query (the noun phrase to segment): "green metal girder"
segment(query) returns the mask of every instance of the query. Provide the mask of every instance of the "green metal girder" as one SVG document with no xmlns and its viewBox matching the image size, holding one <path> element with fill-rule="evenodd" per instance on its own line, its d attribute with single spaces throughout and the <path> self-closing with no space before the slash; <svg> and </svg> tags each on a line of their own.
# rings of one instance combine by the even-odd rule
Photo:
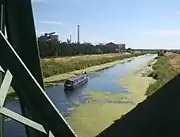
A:
<svg viewBox="0 0 180 137">
<path fill-rule="evenodd" d="M 6 25 L 8 40 L 14 48 L 24 63 L 32 74 L 36 79 L 43 89 L 44 87 L 41 70 L 39 55 L 39 49 L 37 43 L 37 39 L 36 35 L 34 22 L 32 9 L 31 0 L 6 0 Z"/>
<path fill-rule="evenodd" d="M 8 90 L 10 86 L 12 79 L 13 78 L 10 72 L 9 73 L 8 69 L 6 73 L 3 81 L 0 89 L 0 108 L 3 107 L 5 101 L 6 95 L 7 97 Z"/>
<path fill-rule="evenodd" d="M 4 71 L 0 65 L 0 72 L 4 72 Z"/>
<path fill-rule="evenodd" d="M 41 70 L 39 57 L 39 53 L 37 43 L 35 29 L 34 21 L 33 17 L 31 1 L 29 0 L 19 0 L 17 1 L 7 0 L 5 1 L 6 13 L 6 25 L 8 40 L 12 45 L 22 60 L 36 79 L 43 89 L 44 89 L 44 87 Z M 34 112 L 30 114 L 28 110 L 31 110 L 31 106 L 27 104 L 25 104 L 25 102 L 23 98 L 19 98 L 22 114 L 27 117 L 33 119 L 33 120 L 42 124 L 39 117 L 37 116 L 35 112 Z M 37 132 L 26 127 L 26 131 L 28 135 L 28 136 L 35 137 L 46 137 L 45 135 Z M 20 92 L 24 92 L 26 91 L 22 91 Z M 17 86 L 19 85 L 14 85 Z"/>
<path fill-rule="evenodd" d="M 44 133 L 48 135 L 42 125 L 41 125 L 37 123 L 22 116 L 6 108 L 0 108 L 0 113 L 7 117 L 8 117 L 18 122 L 28 126 L 37 130 Z"/>
<path fill-rule="evenodd" d="M 3 34 L 5 33 L 5 8 L 3 4 L 4 4 L 4 0 L 0 0 L 0 29 Z M 0 137 L 3 137 L 4 127 L 4 118 L 1 114 L 0 116 Z M 0 65 L 0 85 L 2 81 L 2 76 L 3 78 L 2 73 L 3 72 L 5 71 L 1 68 L 1 67 Z"/>
<path fill-rule="evenodd" d="M 13 77 L 12 85 L 14 89 L 19 97 L 20 98 L 22 98 L 24 103 L 27 108 L 31 108 L 29 110 L 30 114 L 35 113 L 38 117 L 41 122 L 40 124 L 41 124 L 46 127 L 52 132 L 55 137 L 59 137 L 63 136 L 72 137 L 76 136 L 74 132 L 70 127 L 63 117 L 59 112 L 37 81 L 20 58 L 14 49 L 11 45 L 6 39 L 0 31 L 0 43 L 1 47 L 0 54 L 0 65 L 1 63 L 4 70 L 5 70 L 9 69 Z M 16 86 L 16 85 L 20 85 L 21 86 Z M 24 91 L 26 92 L 21 92 Z"/>
</svg>

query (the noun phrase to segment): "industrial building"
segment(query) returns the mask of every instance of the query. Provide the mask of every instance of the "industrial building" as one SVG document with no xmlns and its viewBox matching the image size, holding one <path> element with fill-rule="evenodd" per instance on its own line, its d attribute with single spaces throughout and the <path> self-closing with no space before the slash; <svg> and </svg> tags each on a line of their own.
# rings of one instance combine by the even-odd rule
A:
<svg viewBox="0 0 180 137">
<path fill-rule="evenodd" d="M 58 42 L 59 38 L 59 36 L 56 32 L 52 32 L 50 33 L 46 33 L 41 36 L 41 38 L 43 38 L 47 40 L 57 40 Z"/>
<path fill-rule="evenodd" d="M 120 50 L 125 50 L 126 48 L 126 44 L 117 44 Z"/>
<path fill-rule="evenodd" d="M 116 44 L 112 42 L 108 43 L 104 46 L 113 48 L 117 51 L 124 50 L 126 49 L 126 44 Z"/>
</svg>

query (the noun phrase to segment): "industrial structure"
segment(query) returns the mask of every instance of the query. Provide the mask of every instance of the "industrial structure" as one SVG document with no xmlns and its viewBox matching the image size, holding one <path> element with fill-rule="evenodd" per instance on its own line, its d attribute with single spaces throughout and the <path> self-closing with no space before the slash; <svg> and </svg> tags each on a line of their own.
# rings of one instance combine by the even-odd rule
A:
<svg viewBox="0 0 180 137">
<path fill-rule="evenodd" d="M 126 48 L 126 44 L 117 44 L 120 51 L 121 50 L 125 50 Z"/>
<path fill-rule="evenodd" d="M 70 35 L 70 42 L 71 44 L 72 38 L 71 33 Z"/>
<path fill-rule="evenodd" d="M 42 38 L 48 40 L 57 40 L 58 42 L 59 38 L 59 35 L 55 32 L 49 32 L 51 33 L 46 33 L 40 36 Z"/>
<path fill-rule="evenodd" d="M 80 25 L 77 25 L 77 43 L 80 43 Z"/>
<path fill-rule="evenodd" d="M 126 48 L 126 44 L 116 44 L 112 42 L 108 43 L 104 46 L 109 47 L 115 49 L 117 51 L 125 50 Z"/>
</svg>

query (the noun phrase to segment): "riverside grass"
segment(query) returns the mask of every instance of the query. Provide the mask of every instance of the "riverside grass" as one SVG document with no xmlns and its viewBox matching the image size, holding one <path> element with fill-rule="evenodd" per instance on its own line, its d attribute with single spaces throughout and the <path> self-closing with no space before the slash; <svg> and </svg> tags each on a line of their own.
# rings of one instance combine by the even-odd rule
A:
<svg viewBox="0 0 180 137">
<path fill-rule="evenodd" d="M 72 60 L 65 62 L 61 61 L 57 62 L 54 58 L 47 60 L 43 59 L 42 58 L 41 63 L 43 74 L 44 77 L 47 77 L 59 74 L 61 74 L 74 71 L 77 70 L 84 69 L 92 66 L 99 65 L 114 61 L 132 57 L 141 55 L 141 53 L 137 54 L 122 54 L 118 53 L 120 54 L 115 54 L 115 56 L 109 56 L 109 57 L 106 55 L 102 55 L 95 58 L 87 58 L 83 56 L 82 57 L 77 59 L 75 58 Z"/>
<path fill-rule="evenodd" d="M 110 67 L 119 63 L 124 59 L 128 59 L 133 57 L 137 57 L 138 56 L 143 55 L 143 53 L 139 53 L 135 54 L 111 54 L 111 56 L 104 55 L 100 55 L 96 57 L 94 57 L 91 59 L 88 55 L 88 58 L 82 56 L 81 58 L 77 57 L 78 59 L 77 61 L 76 57 L 72 57 L 75 59 L 68 61 L 62 61 L 57 62 L 56 59 L 50 59 L 41 61 L 42 68 L 44 76 L 44 81 L 46 84 L 49 83 L 54 83 L 65 80 L 66 79 L 80 73 L 83 69 L 84 70 L 88 72 L 91 72 L 100 70 L 104 68 Z"/>
<path fill-rule="evenodd" d="M 154 93 L 160 88 L 163 86 L 177 74 L 178 74 L 178 71 L 174 70 L 171 64 L 170 63 L 170 57 L 166 55 L 167 56 L 158 56 L 157 61 L 153 66 L 153 71 L 149 76 L 154 78 L 157 81 L 154 83 L 149 85 L 149 86 L 146 93 L 147 96 L 151 96 Z"/>
</svg>

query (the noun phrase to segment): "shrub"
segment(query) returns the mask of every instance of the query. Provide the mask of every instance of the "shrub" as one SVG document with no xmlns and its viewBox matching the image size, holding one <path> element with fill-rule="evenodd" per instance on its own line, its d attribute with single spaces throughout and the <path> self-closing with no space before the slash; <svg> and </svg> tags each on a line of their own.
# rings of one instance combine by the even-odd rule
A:
<svg viewBox="0 0 180 137">
<path fill-rule="evenodd" d="M 164 51 L 159 51 L 158 54 L 158 56 L 164 56 Z"/>
<path fill-rule="evenodd" d="M 147 90 L 146 95 L 149 96 L 156 92 L 156 91 L 164 85 L 176 75 L 177 73 L 178 72 L 174 71 L 169 61 L 169 57 L 165 56 L 160 56 L 157 61 L 153 66 L 153 72 L 149 75 L 152 77 L 157 80 L 156 81 L 156 82 L 150 85 L 149 86 Z"/>
</svg>

